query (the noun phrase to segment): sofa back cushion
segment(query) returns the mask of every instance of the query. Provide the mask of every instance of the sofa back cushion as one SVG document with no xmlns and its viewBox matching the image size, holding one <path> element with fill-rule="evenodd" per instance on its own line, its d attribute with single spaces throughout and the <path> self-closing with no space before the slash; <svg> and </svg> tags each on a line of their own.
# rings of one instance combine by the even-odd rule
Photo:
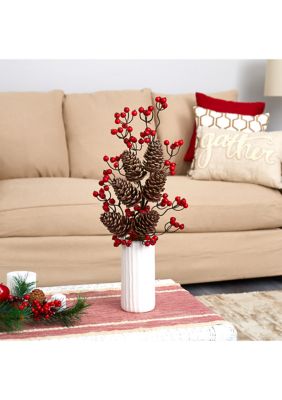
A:
<svg viewBox="0 0 282 400">
<path fill-rule="evenodd" d="M 26 92 L 18 93 L 0 93 L 0 179 L 22 178 L 35 177 L 65 177 L 69 175 L 68 155 L 66 141 L 64 126 L 62 115 L 62 106 L 64 93 L 61 91 L 53 91 L 45 93 Z"/>
<path fill-rule="evenodd" d="M 184 161 L 184 157 L 190 142 L 193 132 L 195 121 L 193 108 L 196 104 L 195 93 L 179 94 L 163 94 L 155 92 L 153 94 L 153 99 L 157 96 L 167 97 L 168 107 L 160 116 L 161 123 L 158 129 L 158 137 L 163 142 L 166 138 L 173 142 L 180 139 L 184 140 L 184 146 L 181 147 L 179 152 L 174 159 L 177 165 L 176 170 L 176 175 L 186 175 L 189 165 Z M 226 100 L 237 100 L 237 90 L 230 90 L 230 91 L 215 93 L 211 96 Z"/>
<path fill-rule="evenodd" d="M 118 139 L 116 136 L 112 136 L 110 132 L 112 128 L 117 128 L 114 122 L 114 113 L 123 111 L 123 107 L 127 106 L 132 110 L 142 106 L 146 107 L 152 104 L 151 92 L 148 88 L 141 90 L 113 91 L 104 91 L 86 94 L 72 94 L 66 95 L 64 105 L 64 117 L 69 149 L 70 163 L 70 172 L 72 177 L 85 178 L 93 178 L 100 179 L 106 164 L 103 160 L 103 155 L 115 156 L 121 154 L 126 148 L 122 140 Z M 144 123 L 137 116 L 132 124 L 135 134 L 139 135 L 140 132 L 145 129 Z M 154 124 L 150 126 L 154 128 Z"/>
</svg>

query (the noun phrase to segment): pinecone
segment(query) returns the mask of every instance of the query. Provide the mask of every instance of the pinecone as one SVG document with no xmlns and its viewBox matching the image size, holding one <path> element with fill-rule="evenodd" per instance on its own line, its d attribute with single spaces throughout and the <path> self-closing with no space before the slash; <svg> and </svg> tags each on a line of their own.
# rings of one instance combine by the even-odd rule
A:
<svg viewBox="0 0 282 400">
<path fill-rule="evenodd" d="M 44 304 L 43 303 L 46 299 L 45 295 L 43 291 L 39 289 L 34 289 L 29 295 L 29 302 L 31 303 L 36 300 L 39 301 L 40 304 Z"/>
<path fill-rule="evenodd" d="M 111 233 L 118 236 L 118 237 L 122 237 L 126 235 L 129 231 L 131 226 L 130 220 L 126 217 L 121 215 L 120 213 L 114 212 L 106 212 L 101 215 L 100 219 L 101 221 L 109 231 Z"/>
<path fill-rule="evenodd" d="M 125 175 L 128 181 L 136 182 L 142 180 L 146 173 L 141 163 L 141 162 L 135 154 L 126 150 L 122 153 L 121 158 L 123 162 L 123 166 L 125 173 Z"/>
<path fill-rule="evenodd" d="M 163 165 L 164 159 L 163 154 L 163 150 L 161 142 L 158 140 L 155 141 L 150 143 L 149 144 L 145 153 L 144 156 L 145 161 L 143 163 L 144 168 L 148 171 L 151 172 L 157 171 L 161 169 Z"/>
<path fill-rule="evenodd" d="M 154 233 L 156 229 L 156 227 L 160 217 L 157 211 L 153 210 L 152 210 L 147 213 L 143 214 L 139 214 L 135 219 L 133 228 L 136 233 L 137 233 L 139 240 L 144 240 L 145 235 L 147 234 Z"/>
<path fill-rule="evenodd" d="M 129 182 L 123 179 L 119 178 L 114 178 L 111 183 L 118 200 L 128 207 L 130 207 L 134 205 L 139 202 L 141 195 L 140 191 L 134 186 Z"/>
<path fill-rule="evenodd" d="M 146 181 L 143 190 L 143 194 L 146 199 L 153 202 L 157 202 L 160 200 L 161 196 L 161 192 L 164 190 L 166 181 L 166 174 L 163 170 L 159 170 L 161 171 L 152 172 L 149 177 Z"/>
</svg>

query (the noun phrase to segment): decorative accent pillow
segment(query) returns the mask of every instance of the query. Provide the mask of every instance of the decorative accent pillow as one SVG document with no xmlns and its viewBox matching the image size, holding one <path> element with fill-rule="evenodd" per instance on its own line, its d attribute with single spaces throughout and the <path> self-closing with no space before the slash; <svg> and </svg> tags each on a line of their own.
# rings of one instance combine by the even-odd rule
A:
<svg viewBox="0 0 282 400">
<path fill-rule="evenodd" d="M 252 115 L 250 116 L 261 114 L 264 112 L 265 106 L 265 102 L 243 102 L 231 101 L 231 99 L 225 99 L 217 98 L 206 95 L 202 93 L 196 92 L 196 98 L 197 106 L 213 110 L 213 111 L 229 113 L 238 113 L 244 115 Z M 188 150 L 185 156 L 185 161 L 192 161 L 194 157 L 195 148 L 196 140 L 196 124 L 194 130 L 189 146 Z"/>
<path fill-rule="evenodd" d="M 249 115 L 244 115 L 236 113 L 229 113 L 219 112 L 204 108 L 200 107 L 194 107 L 197 128 L 201 126 L 206 127 L 216 127 L 221 129 L 225 129 L 238 131 L 246 133 L 266 131 L 269 118 L 269 113 L 261 114 L 253 116 Z"/>
<path fill-rule="evenodd" d="M 193 168 L 189 173 L 192 178 L 202 180 L 218 180 L 238 182 L 245 182 L 257 184 L 274 188 L 282 188 L 281 173 L 282 151 L 282 132 L 262 132 L 241 134 L 240 132 L 214 128 L 200 127 L 197 131 L 198 144 L 196 149 Z"/>
<path fill-rule="evenodd" d="M 195 120 L 193 108 L 196 104 L 196 98 L 194 93 L 170 94 L 156 92 L 152 94 L 154 100 L 156 96 L 166 97 L 169 105 L 165 113 L 161 114 L 162 122 L 158 129 L 158 137 L 162 142 L 169 136 L 172 142 L 180 139 L 184 140 L 184 144 L 175 158 L 175 163 L 177 164 L 176 173 L 178 175 L 186 175 L 188 166 L 184 159 L 186 149 L 184 148 L 189 145 L 195 126 Z M 215 93 L 212 95 L 223 100 L 233 101 L 237 99 L 237 90 L 230 90 L 223 92 Z"/>
</svg>

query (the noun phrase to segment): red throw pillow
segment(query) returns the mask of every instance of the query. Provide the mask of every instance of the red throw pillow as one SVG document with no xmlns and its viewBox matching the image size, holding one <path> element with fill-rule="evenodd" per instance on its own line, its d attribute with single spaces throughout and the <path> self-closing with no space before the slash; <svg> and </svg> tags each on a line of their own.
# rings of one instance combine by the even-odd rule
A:
<svg viewBox="0 0 282 400">
<path fill-rule="evenodd" d="M 244 115 L 255 115 L 263 113 L 265 108 L 265 102 L 240 102 L 230 101 L 214 98 L 201 93 L 196 92 L 196 102 L 197 106 L 209 109 L 217 112 L 236 113 Z M 185 161 L 192 161 L 194 157 L 195 150 L 196 134 L 197 136 L 196 127 L 195 123 L 193 134 L 186 154 L 184 158 Z"/>
</svg>

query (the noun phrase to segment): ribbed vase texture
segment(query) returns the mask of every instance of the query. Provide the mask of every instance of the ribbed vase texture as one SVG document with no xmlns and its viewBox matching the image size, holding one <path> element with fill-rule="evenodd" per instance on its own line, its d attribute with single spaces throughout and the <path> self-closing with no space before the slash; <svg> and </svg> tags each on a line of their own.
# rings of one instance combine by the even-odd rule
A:
<svg viewBox="0 0 282 400">
<path fill-rule="evenodd" d="M 149 246 L 147 247 L 137 240 L 129 247 L 122 246 L 121 286 L 121 306 L 123 310 L 130 312 L 147 312 L 153 310 L 155 307 L 155 246 Z"/>
</svg>

